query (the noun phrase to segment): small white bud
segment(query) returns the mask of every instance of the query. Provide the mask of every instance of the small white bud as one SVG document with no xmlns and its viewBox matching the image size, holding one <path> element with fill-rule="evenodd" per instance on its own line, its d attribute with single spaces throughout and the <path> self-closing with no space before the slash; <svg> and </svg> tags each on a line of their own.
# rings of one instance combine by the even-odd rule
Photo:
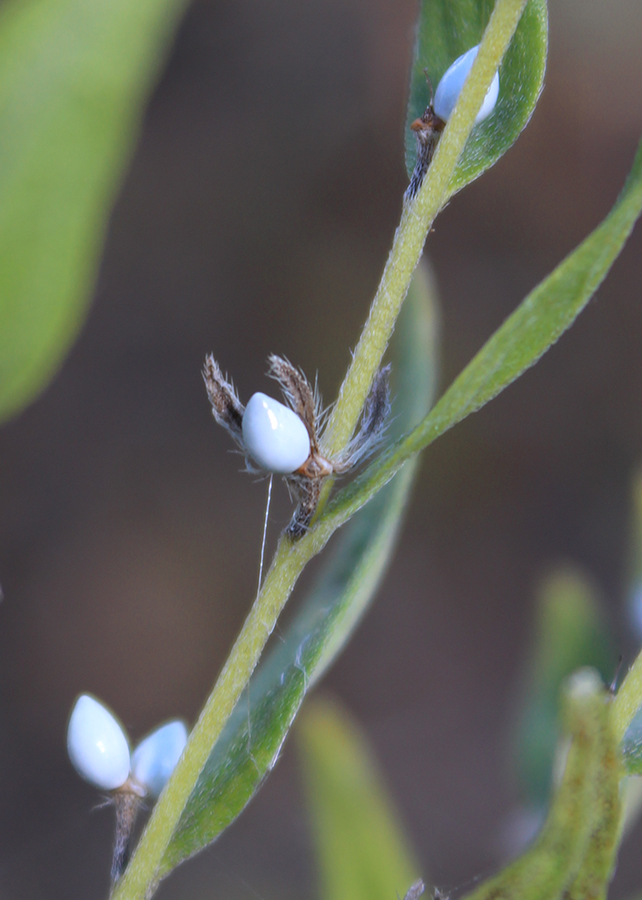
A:
<svg viewBox="0 0 642 900">
<path fill-rule="evenodd" d="M 187 731 L 183 721 L 175 720 L 158 728 L 140 743 L 132 755 L 132 776 L 154 797 L 158 797 L 172 773 L 180 757 L 187 742 Z"/>
<path fill-rule="evenodd" d="M 599 673 L 596 669 L 589 667 L 584 667 L 571 674 L 566 681 L 566 688 L 569 694 L 576 699 L 580 699 L 599 694 L 604 691 L 604 683 Z"/>
<path fill-rule="evenodd" d="M 121 726 L 109 710 L 90 695 L 81 695 L 74 706 L 69 722 L 67 740 L 68 753 L 72 763 L 80 775 L 88 781 L 103 790 L 113 790 L 122 786 L 128 780 L 130 769 L 130 753 L 127 738 Z"/>
<path fill-rule="evenodd" d="M 454 109 L 468 74 L 473 64 L 477 54 L 479 45 L 473 47 L 455 60 L 445 73 L 439 83 L 435 92 L 433 108 L 436 114 L 444 121 L 448 121 Z M 499 80 L 498 73 L 496 73 L 475 120 L 477 125 L 490 115 L 496 104 L 499 92 Z"/>
<path fill-rule="evenodd" d="M 310 455 L 311 449 L 308 431 L 302 419 L 291 409 L 262 393 L 255 393 L 250 399 L 245 409 L 242 422 L 242 432 L 245 448 L 254 461 L 264 470 L 278 474 L 291 474 L 301 467 Z"/>
</svg>

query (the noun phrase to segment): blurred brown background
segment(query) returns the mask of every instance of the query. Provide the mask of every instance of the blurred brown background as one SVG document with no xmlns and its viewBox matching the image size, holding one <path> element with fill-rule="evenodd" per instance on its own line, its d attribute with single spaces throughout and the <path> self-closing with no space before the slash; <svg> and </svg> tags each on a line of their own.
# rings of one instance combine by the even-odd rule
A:
<svg viewBox="0 0 642 900">
<path fill-rule="evenodd" d="M 281 352 L 318 379 L 327 401 L 334 396 L 385 260 L 405 187 L 402 129 L 415 4 L 412 0 L 198 0 L 190 9 L 148 112 L 137 155 L 116 207 L 88 325 L 47 393 L 0 433 L 0 580 L 5 594 L 0 613 L 0 899 L 92 900 L 106 896 L 113 816 L 73 772 L 65 754 L 66 720 L 76 694 L 90 690 L 112 706 L 136 738 L 167 716 L 194 718 L 243 619 L 255 587 L 265 487 L 242 474 L 225 435 L 212 421 L 199 372 L 205 354 L 213 350 L 244 396 L 263 388 L 267 354 Z M 604 287 L 574 327 L 531 373 L 429 450 L 399 553 L 374 608 L 325 684 L 343 699 L 370 735 L 426 873 L 450 891 L 497 865 L 500 832 L 515 799 L 506 744 L 532 620 L 534 584 L 551 563 L 568 558 L 588 567 L 604 591 L 621 650 L 629 660 L 637 647 L 623 609 L 630 477 L 642 456 L 642 230 L 637 229 Z M 516 304 L 609 211 L 626 175 L 642 125 L 642 8 L 637 0 L 552 0 L 551 49 L 545 92 L 528 130 L 498 166 L 450 203 L 429 242 L 443 302 L 443 385 L 448 383 Z M 214 847 L 175 874 L 158 893 L 161 898 L 314 898 L 314 868 L 292 741 L 287 743 L 281 762 L 251 807 Z M 642 884 L 639 829 L 624 851 L 613 896 L 623 896 Z M 288 505 L 279 489 L 272 532 L 287 520 Z"/>
</svg>

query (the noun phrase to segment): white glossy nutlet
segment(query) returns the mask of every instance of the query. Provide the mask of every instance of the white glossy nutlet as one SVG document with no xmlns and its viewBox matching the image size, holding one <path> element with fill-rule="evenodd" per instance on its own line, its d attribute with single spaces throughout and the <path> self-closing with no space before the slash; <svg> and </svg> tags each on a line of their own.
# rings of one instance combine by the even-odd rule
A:
<svg viewBox="0 0 642 900">
<path fill-rule="evenodd" d="M 310 439 L 306 426 L 300 417 L 286 406 L 262 393 L 255 393 L 250 399 L 245 409 L 242 422 L 243 441 L 247 451 L 254 461 L 264 470 L 279 474 L 293 474 L 310 456 Z"/>
<path fill-rule="evenodd" d="M 472 66 L 478 51 L 478 46 L 474 46 L 455 60 L 442 77 L 435 92 L 433 108 L 437 116 L 446 121 L 451 117 L 467 76 Z M 477 125 L 490 115 L 496 104 L 499 93 L 499 77 L 496 73 L 475 120 Z"/>
<path fill-rule="evenodd" d="M 132 776 L 154 797 L 159 796 L 175 767 L 187 742 L 187 731 L 183 721 L 176 720 L 159 727 L 139 744 L 132 755 Z"/>
<path fill-rule="evenodd" d="M 88 781 L 103 790 L 113 790 L 122 786 L 129 777 L 130 767 L 130 751 L 126 736 L 121 726 L 109 710 L 90 695 L 81 695 L 74 706 L 69 722 L 67 738 L 68 753 L 72 763 L 80 775 Z"/>
</svg>

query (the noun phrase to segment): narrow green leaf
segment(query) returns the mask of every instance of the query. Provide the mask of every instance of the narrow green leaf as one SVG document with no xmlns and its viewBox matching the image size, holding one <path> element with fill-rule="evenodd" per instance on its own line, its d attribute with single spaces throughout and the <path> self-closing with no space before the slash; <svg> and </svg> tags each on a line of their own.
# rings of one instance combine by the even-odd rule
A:
<svg viewBox="0 0 642 900">
<path fill-rule="evenodd" d="M 529 801 L 542 806 L 548 801 L 555 748 L 559 737 L 558 720 L 559 695 L 562 682 L 574 671 L 584 666 L 596 667 L 606 682 L 612 680 L 616 662 L 607 625 L 603 618 L 596 586 L 584 571 L 565 565 L 554 570 L 543 580 L 538 589 L 534 645 L 528 665 L 517 746 L 517 759 L 520 782 Z"/>
<path fill-rule="evenodd" d="M 595 671 L 585 669 L 575 674 L 568 682 L 564 697 L 564 725 L 572 739 L 561 783 L 554 797 L 548 817 L 535 843 L 521 856 L 470 894 L 465 900 L 556 900 L 566 886 L 574 883 L 587 852 L 592 849 L 591 840 L 599 825 L 605 803 L 617 804 L 617 781 L 602 778 L 602 772 L 609 767 L 609 774 L 616 758 L 616 744 L 609 717 L 609 704 L 601 680 Z"/>
<path fill-rule="evenodd" d="M 542 89 L 547 53 L 547 9 L 545 0 L 530 0 L 525 9 L 512 42 L 500 69 L 500 92 L 498 102 L 491 116 L 473 130 L 450 184 L 450 194 L 454 193 L 476 178 L 497 161 L 515 141 L 530 119 Z M 458 56 L 479 43 L 494 5 L 493 0 L 422 0 L 412 70 L 406 129 L 406 164 L 409 176 L 413 170 L 416 158 L 416 136 L 410 129 L 410 123 L 423 114 L 431 99 L 426 73 L 435 89 L 445 71 Z"/>
<path fill-rule="evenodd" d="M 368 467 L 366 471 L 334 497 L 315 526 L 319 534 L 330 532 L 360 509 L 394 474 L 403 462 L 432 443 L 435 439 L 495 397 L 541 357 L 570 326 L 594 294 L 622 249 L 642 209 L 642 143 L 638 148 L 632 169 L 621 194 L 608 216 L 524 301 L 495 333 L 420 424 Z"/>
<path fill-rule="evenodd" d="M 351 523 L 311 592 L 283 638 L 263 660 L 212 753 L 187 804 L 163 861 L 161 875 L 215 839 L 245 807 L 275 763 L 283 743 L 306 693 L 344 646 L 374 595 L 392 554 L 415 473 L 414 465 L 406 467 L 379 497 Z M 396 362 L 393 368 L 397 398 L 393 407 L 393 429 L 402 430 L 423 415 L 434 393 L 436 356 L 436 316 L 430 279 L 423 269 L 419 269 L 398 327 Z"/>
<path fill-rule="evenodd" d="M 409 851 L 407 842 L 366 740 L 347 713 L 334 703 L 315 701 L 303 714 L 296 728 L 309 807 L 313 823 L 314 841 L 321 877 L 320 900 L 393 900 L 404 895 L 417 876 L 418 869 Z"/>
<path fill-rule="evenodd" d="M 141 114 L 186 0 L 7 0 L 0 9 L 0 303 L 0 420 L 20 410 L 48 383 L 74 339 L 83 320 L 95 278 L 108 216 L 139 131 Z"/>
</svg>

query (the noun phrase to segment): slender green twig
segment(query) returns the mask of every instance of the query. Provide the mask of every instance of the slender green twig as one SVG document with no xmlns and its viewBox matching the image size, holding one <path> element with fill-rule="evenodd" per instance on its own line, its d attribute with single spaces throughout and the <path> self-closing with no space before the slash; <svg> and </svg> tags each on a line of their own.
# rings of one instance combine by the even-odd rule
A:
<svg viewBox="0 0 642 900">
<path fill-rule="evenodd" d="M 374 374 L 378 368 L 408 288 L 411 277 L 420 257 L 428 230 L 447 196 L 448 185 L 470 132 L 477 112 L 511 39 L 527 0 L 497 0 L 474 66 L 421 189 L 414 202 L 405 206 L 389 259 L 369 317 L 326 433 L 326 445 L 332 449 L 342 447 L 352 434 Z M 281 540 L 265 582 L 196 725 L 182 758 L 155 808 L 128 868 L 112 894 L 112 900 L 142 900 L 151 896 L 157 883 L 163 856 L 215 742 L 221 734 L 256 666 L 267 641 L 300 573 L 308 561 L 322 549 L 339 523 L 321 523 L 295 544 L 286 539 Z"/>
</svg>

